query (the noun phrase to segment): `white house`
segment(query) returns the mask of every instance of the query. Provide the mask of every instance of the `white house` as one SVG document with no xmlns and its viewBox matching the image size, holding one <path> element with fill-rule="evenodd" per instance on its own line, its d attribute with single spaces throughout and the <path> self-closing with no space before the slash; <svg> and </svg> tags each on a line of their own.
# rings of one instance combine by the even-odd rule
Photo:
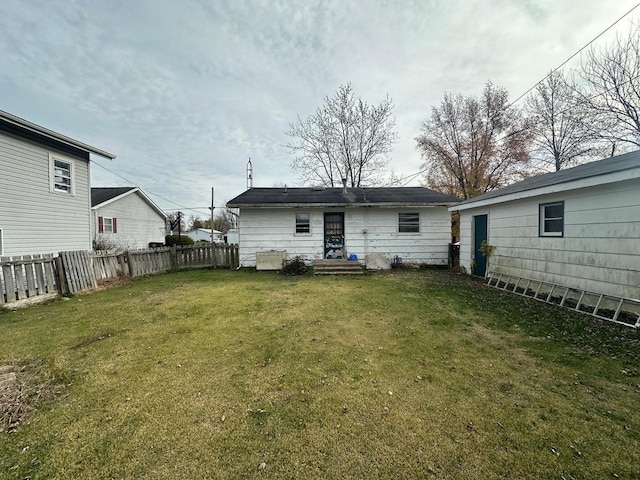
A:
<svg viewBox="0 0 640 480">
<path fill-rule="evenodd" d="M 90 224 L 90 156 L 95 155 L 114 160 L 114 155 L 47 129 L 5 112 L 0 111 L 0 218 L 0 256 L 12 256 L 51 253 L 68 250 L 90 250 L 92 242 Z"/>
<path fill-rule="evenodd" d="M 193 242 L 201 241 L 212 242 L 212 233 L 211 229 L 199 228 L 191 230 L 184 233 L 195 241 Z M 222 233 L 217 230 L 213 230 L 213 242 L 222 242 Z"/>
<path fill-rule="evenodd" d="M 91 230 L 94 247 L 98 249 L 126 249 L 147 248 L 152 244 L 164 244 L 165 236 L 166 215 L 139 187 L 101 187 L 91 189 L 92 214 L 91 219 Z"/>
<path fill-rule="evenodd" d="M 488 271 L 608 295 L 636 299 L 640 299 L 640 151 L 638 151 L 531 178 L 461 203 L 449 210 L 460 210 L 460 235 L 461 239 L 460 264 L 476 275 L 484 275 L 487 268 L 485 258 L 480 251 L 480 243 L 485 240 L 495 248 L 489 258 Z"/>
<path fill-rule="evenodd" d="M 421 263 L 435 265 L 447 265 L 451 223 L 448 207 L 458 201 L 454 198 L 420 187 L 368 188 L 251 188 L 227 203 L 228 208 L 239 208 L 239 254 L 241 266 L 256 266 L 256 253 L 274 250 L 285 251 L 288 258 L 300 256 L 308 262 L 323 259 L 340 259 L 356 256 L 360 263 L 382 255 L 388 258 L 400 257 L 404 263 Z"/>
</svg>

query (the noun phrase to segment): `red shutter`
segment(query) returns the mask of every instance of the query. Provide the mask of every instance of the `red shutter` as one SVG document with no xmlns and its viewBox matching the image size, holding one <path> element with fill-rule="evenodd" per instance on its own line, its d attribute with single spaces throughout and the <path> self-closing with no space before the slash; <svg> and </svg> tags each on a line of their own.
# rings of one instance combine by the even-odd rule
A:
<svg viewBox="0 0 640 480">
<path fill-rule="evenodd" d="M 114 234 L 117 233 L 117 220 L 116 218 L 112 218 L 112 229 Z"/>
<path fill-rule="evenodd" d="M 98 219 L 98 233 L 103 233 L 104 231 L 103 217 L 101 216 L 99 216 Z"/>
</svg>

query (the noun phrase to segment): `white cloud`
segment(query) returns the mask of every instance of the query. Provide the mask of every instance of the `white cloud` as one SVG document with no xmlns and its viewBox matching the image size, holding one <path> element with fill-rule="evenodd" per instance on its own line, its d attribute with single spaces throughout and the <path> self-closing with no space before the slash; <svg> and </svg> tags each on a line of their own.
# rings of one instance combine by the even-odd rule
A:
<svg viewBox="0 0 640 480">
<path fill-rule="evenodd" d="M 312 113 L 341 83 L 352 82 L 355 92 L 373 104 L 388 94 L 393 98 L 400 140 L 392 153 L 390 167 L 402 175 L 416 172 L 422 163 L 413 141 L 432 106 L 439 103 L 445 90 L 478 95 L 488 79 L 508 89 L 514 99 L 634 4 L 629 0 L 615 2 L 552 0 L 517 2 L 498 0 L 482 2 L 444 1 L 353 1 L 239 1 L 229 2 L 149 0 L 96 2 L 91 0 L 64 1 L 4 0 L 0 4 L 0 84 L 3 94 L 2 109 L 119 155 L 106 166 L 137 184 L 184 206 L 208 205 L 211 185 L 216 187 L 218 199 L 230 199 L 245 189 L 245 164 L 250 155 L 254 163 L 256 185 L 295 184 L 284 145 L 289 122 Z M 120 184 L 124 181 L 97 167 L 93 168 L 94 185 Z M 157 200 L 162 207 L 175 208 L 168 201 Z"/>
</svg>

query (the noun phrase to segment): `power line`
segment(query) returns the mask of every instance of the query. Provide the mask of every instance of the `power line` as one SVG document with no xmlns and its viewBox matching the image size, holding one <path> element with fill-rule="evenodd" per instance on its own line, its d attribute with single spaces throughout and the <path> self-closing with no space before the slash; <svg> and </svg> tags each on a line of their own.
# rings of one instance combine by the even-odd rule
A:
<svg viewBox="0 0 640 480">
<path fill-rule="evenodd" d="M 197 212 L 194 208 L 186 207 L 173 201 L 166 198 L 144 187 L 144 192 L 153 195 L 165 201 L 177 206 L 181 209 L 187 210 L 200 214 L 203 212 Z M 119 174 L 104 166 L 94 160 L 92 160 L 93 163 L 121 179 L 134 186 L 138 186 L 137 184 Z M 202 207 L 203 209 L 209 207 Z M 176 208 L 171 210 L 177 210 Z M 199 206 L 195 208 L 200 208 Z"/>
<path fill-rule="evenodd" d="M 503 109 L 506 110 L 515 104 L 543 82 L 551 75 L 561 68 L 599 38 L 632 12 L 634 10 L 640 6 L 640 3 L 638 3 L 601 32 L 578 50 L 569 57 L 562 63 L 546 75 L 539 81 L 527 90 L 508 105 Z"/>
</svg>

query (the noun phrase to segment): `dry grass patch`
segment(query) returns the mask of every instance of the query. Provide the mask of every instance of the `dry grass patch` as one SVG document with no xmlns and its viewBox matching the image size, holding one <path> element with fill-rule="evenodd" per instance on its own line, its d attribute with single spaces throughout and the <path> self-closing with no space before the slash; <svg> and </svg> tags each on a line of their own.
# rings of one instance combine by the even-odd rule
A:
<svg viewBox="0 0 640 480">
<path fill-rule="evenodd" d="M 556 310 L 537 303 L 526 305 L 469 279 L 440 271 L 405 272 L 356 278 L 290 278 L 246 272 L 199 271 L 158 276 L 102 292 L 0 316 L 0 335 L 6 339 L 6 358 L 45 358 L 44 366 L 67 376 L 65 395 L 41 404 L 14 432 L 0 437 L 0 471 L 10 472 L 8 478 L 457 478 L 582 478 L 638 478 L 640 417 L 636 407 L 640 393 L 634 357 L 622 355 L 637 339 L 580 317 L 604 341 L 599 347 L 592 332 L 579 339 L 579 319 L 561 317 Z"/>
</svg>

